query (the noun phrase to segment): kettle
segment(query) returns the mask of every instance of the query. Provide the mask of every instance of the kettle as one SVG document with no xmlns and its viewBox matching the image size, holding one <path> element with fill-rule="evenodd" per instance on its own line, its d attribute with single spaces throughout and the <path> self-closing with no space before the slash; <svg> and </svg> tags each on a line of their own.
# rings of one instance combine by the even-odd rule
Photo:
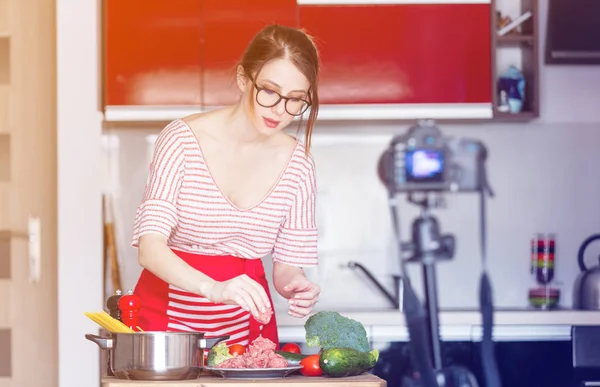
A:
<svg viewBox="0 0 600 387">
<path fill-rule="evenodd" d="M 584 257 L 585 250 L 593 241 L 600 240 L 600 234 L 593 234 L 584 240 L 579 249 L 578 254 L 578 263 L 581 271 L 575 281 L 573 295 L 573 305 L 574 309 L 585 310 L 600 310 L 600 264 L 589 268 L 585 266 Z M 600 255 L 598 259 L 600 263 Z"/>
</svg>

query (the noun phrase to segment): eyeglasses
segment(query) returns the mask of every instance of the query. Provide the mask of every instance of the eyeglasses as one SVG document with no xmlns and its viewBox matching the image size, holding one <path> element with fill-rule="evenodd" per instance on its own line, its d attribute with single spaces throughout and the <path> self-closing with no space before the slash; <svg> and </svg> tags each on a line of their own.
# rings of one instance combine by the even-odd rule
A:
<svg viewBox="0 0 600 387">
<path fill-rule="evenodd" d="M 254 86 L 257 90 L 256 101 L 260 106 L 268 108 L 275 106 L 280 103 L 281 99 L 285 100 L 285 109 L 287 113 L 293 116 L 300 116 L 312 105 L 307 101 L 303 99 L 295 97 L 286 97 L 272 90 L 263 87 L 259 87 L 255 82 Z"/>
</svg>

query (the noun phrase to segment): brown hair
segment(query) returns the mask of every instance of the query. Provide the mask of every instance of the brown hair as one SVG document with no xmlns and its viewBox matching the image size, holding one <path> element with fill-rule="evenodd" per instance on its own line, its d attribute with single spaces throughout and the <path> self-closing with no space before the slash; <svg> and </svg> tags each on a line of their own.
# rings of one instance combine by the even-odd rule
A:
<svg viewBox="0 0 600 387">
<path fill-rule="evenodd" d="M 273 24 L 266 27 L 256 34 L 245 51 L 239 64 L 243 69 L 247 78 L 255 80 L 263 66 L 268 62 L 279 59 L 289 59 L 309 81 L 310 85 L 308 92 L 308 97 L 311 104 L 305 132 L 305 145 L 307 152 L 310 148 L 312 131 L 317 117 L 319 108 L 318 91 L 318 79 L 320 65 L 318 51 L 313 40 L 304 30 Z M 253 97 L 251 93 L 251 110 L 253 106 Z"/>
</svg>

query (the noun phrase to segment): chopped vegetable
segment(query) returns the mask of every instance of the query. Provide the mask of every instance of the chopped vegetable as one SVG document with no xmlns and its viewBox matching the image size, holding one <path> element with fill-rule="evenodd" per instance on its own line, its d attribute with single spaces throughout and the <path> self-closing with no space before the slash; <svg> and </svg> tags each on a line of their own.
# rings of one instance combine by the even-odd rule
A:
<svg viewBox="0 0 600 387">
<path fill-rule="evenodd" d="M 296 353 L 299 354 L 301 353 L 301 349 L 299 345 L 295 343 L 286 343 L 281 349 L 281 351 L 286 352 Z"/>
<path fill-rule="evenodd" d="M 359 375 L 369 371 L 376 365 L 379 357 L 379 352 L 375 349 L 369 352 L 362 352 L 348 348 L 331 348 L 326 350 L 321 354 L 319 366 L 324 374 L 331 377 L 342 377 Z"/>
<path fill-rule="evenodd" d="M 225 342 L 220 342 L 212 347 L 208 354 L 207 359 L 207 365 L 212 367 L 217 365 L 228 359 L 232 358 L 233 356 L 229 351 L 229 349 Z"/>
<path fill-rule="evenodd" d="M 351 348 L 363 352 L 369 352 L 371 349 L 367 337 L 366 331 L 363 325 L 357 321 L 343 316 L 336 312 L 326 311 L 321 311 L 309 317 L 305 323 L 306 339 L 308 347 L 320 347 L 325 350 L 331 348 Z"/>
<path fill-rule="evenodd" d="M 323 371 L 321 369 L 319 362 L 320 362 L 320 358 L 319 354 L 314 354 L 306 357 L 300 361 L 300 365 L 304 367 L 300 369 L 300 373 L 305 376 L 319 376 L 323 375 Z"/>
<path fill-rule="evenodd" d="M 230 346 L 229 347 L 229 352 L 230 354 L 235 356 L 244 354 L 246 352 L 246 348 L 243 345 L 239 344 L 234 344 Z"/>
</svg>

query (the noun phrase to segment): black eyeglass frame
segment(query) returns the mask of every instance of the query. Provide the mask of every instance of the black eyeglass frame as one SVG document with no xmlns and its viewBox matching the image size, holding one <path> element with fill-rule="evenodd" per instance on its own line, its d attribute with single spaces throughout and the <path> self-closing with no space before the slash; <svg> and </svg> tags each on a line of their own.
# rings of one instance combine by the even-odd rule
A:
<svg viewBox="0 0 600 387">
<path fill-rule="evenodd" d="M 253 86 L 257 91 L 255 97 L 256 102 L 261 106 L 267 108 L 273 107 L 280 103 L 281 99 L 285 100 L 284 108 L 287 113 L 293 116 L 300 116 L 305 113 L 308 109 L 312 105 L 311 102 L 301 98 L 295 97 L 288 97 L 284 96 L 277 92 L 267 88 L 258 86 L 253 80 Z M 266 90 L 270 92 L 275 93 L 278 97 L 277 101 L 270 105 L 265 105 L 259 102 L 258 97 L 259 93 L 264 90 Z M 287 105 L 290 99 L 294 99 L 302 101 L 306 104 L 305 108 L 298 113 L 292 113 L 288 110 Z"/>
</svg>

